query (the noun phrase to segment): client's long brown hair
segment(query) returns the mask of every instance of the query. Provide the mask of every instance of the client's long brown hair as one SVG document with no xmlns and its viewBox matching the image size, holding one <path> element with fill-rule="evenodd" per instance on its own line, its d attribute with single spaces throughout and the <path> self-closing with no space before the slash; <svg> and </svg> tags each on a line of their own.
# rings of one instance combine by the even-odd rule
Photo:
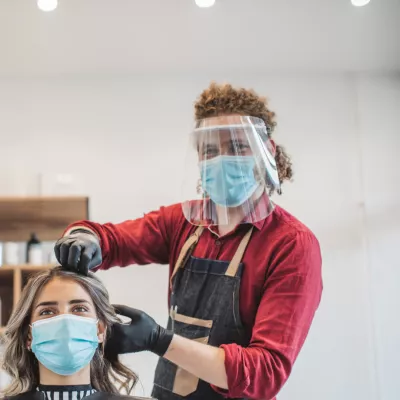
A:
<svg viewBox="0 0 400 400">
<path fill-rule="evenodd" d="M 55 278 L 68 279 L 76 282 L 84 288 L 91 298 L 95 306 L 98 318 L 106 326 L 106 332 L 110 332 L 112 324 L 119 321 L 118 317 L 110 303 L 108 292 L 102 282 L 92 273 L 85 276 L 62 270 L 59 266 L 55 268 L 39 272 L 30 278 L 22 293 L 20 300 L 12 314 L 7 326 L 4 341 L 5 348 L 3 359 L 3 368 L 11 378 L 11 382 L 5 392 L 6 396 L 12 396 L 32 390 L 39 384 L 39 372 L 38 363 L 33 353 L 27 349 L 27 344 L 32 308 L 36 298 L 45 285 Z M 105 341 L 97 350 L 91 362 L 91 384 L 96 390 L 109 393 L 119 393 L 119 389 L 124 389 L 129 395 L 136 383 L 137 377 L 132 371 L 117 360 L 109 360 L 104 354 Z"/>
</svg>

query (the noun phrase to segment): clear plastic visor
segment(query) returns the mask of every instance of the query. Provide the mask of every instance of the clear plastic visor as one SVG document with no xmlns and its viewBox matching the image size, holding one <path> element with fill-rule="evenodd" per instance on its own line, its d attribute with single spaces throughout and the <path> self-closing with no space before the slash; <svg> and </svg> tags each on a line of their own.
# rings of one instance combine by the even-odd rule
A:
<svg viewBox="0 0 400 400">
<path fill-rule="evenodd" d="M 279 189 L 279 180 L 274 155 L 275 149 L 268 137 L 266 126 L 261 119 L 247 116 L 230 115 L 210 118 L 197 121 L 195 128 L 190 137 L 188 153 L 184 172 L 183 195 L 184 200 L 182 206 L 184 214 L 188 221 L 195 225 L 228 225 L 244 223 L 254 223 L 264 219 L 269 215 L 273 208 L 272 203 L 269 198 L 270 190 Z"/>
</svg>

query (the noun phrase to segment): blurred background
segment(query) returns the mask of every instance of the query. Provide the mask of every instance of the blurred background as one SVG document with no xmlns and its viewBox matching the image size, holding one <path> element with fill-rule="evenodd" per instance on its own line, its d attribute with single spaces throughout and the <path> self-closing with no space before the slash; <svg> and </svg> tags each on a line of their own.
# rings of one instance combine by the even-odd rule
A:
<svg viewBox="0 0 400 400">
<path fill-rule="evenodd" d="M 362 8 L 347 0 L 216 0 L 212 7 L 202 8 L 193 0 L 58 0 L 58 7 L 49 13 L 39 9 L 36 0 L 0 0 L 0 248 L 3 255 L 0 270 L 0 304 L 3 327 L 29 273 L 53 263 L 51 247 L 66 224 L 83 216 L 99 222 L 117 222 L 142 216 L 146 212 L 181 200 L 182 172 L 188 140 L 193 124 L 193 103 L 202 90 L 214 81 L 252 88 L 269 99 L 271 108 L 277 113 L 276 143 L 284 145 L 293 159 L 295 177 L 274 200 L 309 226 L 320 240 L 323 254 L 324 293 L 313 326 L 290 378 L 278 398 L 282 400 L 394 400 L 400 397 L 400 381 L 397 376 L 400 341 L 399 307 L 400 263 L 398 253 L 400 238 L 400 0 L 372 0 Z M 161 323 L 167 322 L 167 266 L 139 266 L 99 273 L 110 292 L 112 301 L 143 309 Z M 150 395 L 157 357 L 147 353 L 124 358 L 139 376 L 138 395 Z M 0 372 L 0 390 L 8 379 Z M 54 3 L 43 1 L 41 7 L 54 8 Z"/>
</svg>

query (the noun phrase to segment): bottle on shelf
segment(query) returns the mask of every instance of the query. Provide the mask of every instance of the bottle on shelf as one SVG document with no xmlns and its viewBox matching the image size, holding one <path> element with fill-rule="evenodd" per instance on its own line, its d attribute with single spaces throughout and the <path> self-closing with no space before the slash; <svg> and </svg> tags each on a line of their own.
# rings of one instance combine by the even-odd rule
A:
<svg viewBox="0 0 400 400">
<path fill-rule="evenodd" d="M 32 233 L 30 239 L 27 243 L 27 249 L 26 258 L 27 264 L 32 265 L 42 265 L 43 263 L 43 252 L 42 245 L 35 233 Z"/>
<path fill-rule="evenodd" d="M 19 253 L 20 251 L 20 247 L 19 243 L 13 242 L 5 242 L 4 245 L 4 251 L 3 264 L 12 266 L 14 265 L 18 265 L 21 258 Z"/>
</svg>

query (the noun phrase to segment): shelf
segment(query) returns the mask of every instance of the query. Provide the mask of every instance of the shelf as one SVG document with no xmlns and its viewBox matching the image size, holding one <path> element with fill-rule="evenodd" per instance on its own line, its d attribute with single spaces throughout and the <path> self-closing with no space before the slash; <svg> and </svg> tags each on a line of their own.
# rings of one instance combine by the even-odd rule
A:
<svg viewBox="0 0 400 400">
<path fill-rule="evenodd" d="M 0 271 L 0 289 L 1 311 L 0 309 L 1 315 L 1 324 L 5 325 L 9 319 L 13 308 L 15 299 L 14 290 L 14 271 L 10 270 Z"/>
<path fill-rule="evenodd" d="M 42 242 L 55 241 L 62 236 L 63 231 L 73 222 L 89 219 L 89 198 L 80 196 L 65 197 L 0 197 L 0 242 L 26 242 L 34 232 Z M 35 273 L 53 268 L 57 263 L 45 265 L 35 266 L 25 264 L 0 266 L 0 296 L 1 302 L 0 313 L 0 335 L 4 335 L 5 327 L 13 311 L 20 300 L 22 291 L 28 280 Z"/>
<path fill-rule="evenodd" d="M 5 265 L 0 267 L 0 275 L 2 271 L 13 271 L 17 270 L 28 271 L 39 271 L 51 268 L 55 266 L 56 265 L 51 264 L 45 265 L 35 266 L 37 265 L 21 264 L 23 265 L 19 265 L 13 266 Z"/>
<path fill-rule="evenodd" d="M 20 269 L 20 273 L 21 285 L 22 289 L 24 288 L 31 276 L 41 271 L 44 271 L 53 268 L 53 266 L 48 266 L 50 267 L 41 267 L 29 268 L 31 267 L 26 268 L 22 268 Z"/>
<path fill-rule="evenodd" d="M 38 238 L 42 241 L 51 241 L 56 240 L 61 237 L 63 232 L 68 225 L 76 221 L 89 219 L 88 206 L 89 208 L 89 199 L 86 197 L 0 197 L 0 241 L 5 242 L 9 241 L 14 242 L 27 241 L 33 232 L 37 234 Z"/>
<path fill-rule="evenodd" d="M 1 310 L 1 323 L 5 325 L 8 321 L 11 315 L 13 309 L 19 301 L 23 287 L 25 286 L 30 276 L 38 272 L 50 269 L 54 267 L 52 264 L 36 266 L 21 264 L 23 265 L 11 266 L 7 265 L 0 267 L 0 288 Z M 0 325 L 0 335 L 4 334 L 5 327 Z"/>
</svg>

